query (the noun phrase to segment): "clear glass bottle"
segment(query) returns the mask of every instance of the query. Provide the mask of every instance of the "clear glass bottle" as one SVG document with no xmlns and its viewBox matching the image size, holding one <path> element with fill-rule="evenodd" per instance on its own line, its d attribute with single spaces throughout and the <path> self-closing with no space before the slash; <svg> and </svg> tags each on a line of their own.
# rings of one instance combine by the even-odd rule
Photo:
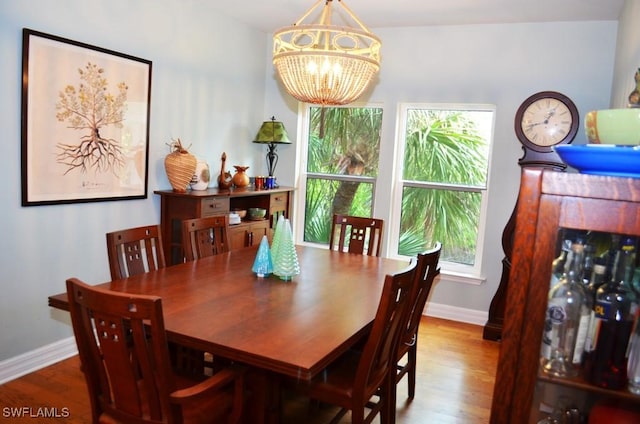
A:
<svg viewBox="0 0 640 424">
<path fill-rule="evenodd" d="M 628 348 L 638 306 L 636 297 L 630 283 L 635 267 L 636 250 L 635 245 L 635 239 L 628 237 L 623 239 L 621 247 L 617 250 L 611 272 L 612 278 L 607 284 L 600 287 L 597 291 L 595 305 L 596 328 L 595 348 L 590 379 L 593 384 L 602 387 L 613 389 L 621 389 L 627 385 L 627 368 Z"/>
<path fill-rule="evenodd" d="M 553 287 L 557 284 L 561 277 L 565 272 L 566 263 L 568 255 L 571 249 L 572 241 L 569 239 L 563 239 L 561 246 L 561 250 L 559 256 L 555 258 L 552 264 L 552 275 L 550 283 L 550 287 Z"/>
<path fill-rule="evenodd" d="M 541 355 L 541 364 L 543 372 L 560 377 L 576 376 L 582 364 L 585 341 L 589 324 L 590 311 L 587 305 L 586 294 L 582 280 L 582 271 L 584 252 L 584 245 L 580 243 L 573 243 L 566 262 L 565 271 L 556 285 L 551 288 L 549 295 Z"/>
</svg>

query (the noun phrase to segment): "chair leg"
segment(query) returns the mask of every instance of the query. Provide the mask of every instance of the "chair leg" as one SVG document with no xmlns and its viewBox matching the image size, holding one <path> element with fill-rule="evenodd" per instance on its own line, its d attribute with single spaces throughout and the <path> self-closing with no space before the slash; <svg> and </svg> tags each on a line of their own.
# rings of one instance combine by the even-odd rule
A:
<svg viewBox="0 0 640 424">
<path fill-rule="evenodd" d="M 364 422 L 364 408 L 361 406 L 356 406 L 355 408 L 351 410 L 351 423 L 354 424 L 363 424 Z"/>
<path fill-rule="evenodd" d="M 417 359 L 417 342 L 409 349 L 408 354 L 408 364 L 409 368 L 408 375 L 408 397 L 411 401 L 414 398 L 415 394 L 416 377 Z"/>
<path fill-rule="evenodd" d="M 397 388 L 397 381 L 396 377 L 395 368 L 392 369 L 387 380 L 386 386 L 385 401 L 383 404 L 383 409 L 381 412 L 381 424 L 395 424 L 396 406 L 397 398 L 396 394 Z"/>
</svg>

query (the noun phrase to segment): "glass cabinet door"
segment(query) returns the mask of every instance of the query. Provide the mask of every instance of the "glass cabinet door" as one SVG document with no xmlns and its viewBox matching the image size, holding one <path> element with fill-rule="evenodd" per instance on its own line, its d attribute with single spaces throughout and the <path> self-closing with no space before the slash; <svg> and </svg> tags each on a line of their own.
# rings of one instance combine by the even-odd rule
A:
<svg viewBox="0 0 640 424">
<path fill-rule="evenodd" d="M 535 389 L 529 423 L 586 423 L 593 419 L 590 412 L 607 409 L 605 416 L 615 422 L 611 414 L 636 414 L 640 423 L 640 368 L 638 358 L 639 351 L 636 332 L 640 283 L 640 269 L 637 262 L 638 238 L 632 235 L 560 228 L 556 240 L 555 257 L 549 265 L 550 275 L 539 359 L 538 381 Z"/>
<path fill-rule="evenodd" d="M 602 261 L 609 252 L 617 252 L 625 240 L 630 239 L 637 252 L 640 235 L 640 179 L 608 177 L 549 171 L 529 168 L 523 170 L 517 209 L 510 280 L 506 298 L 503 334 L 492 403 L 491 424 L 552 422 L 595 424 L 601 415 L 613 423 L 617 414 L 626 414 L 634 422 L 639 422 L 640 396 L 629 391 L 626 379 L 622 385 L 608 375 L 595 377 L 584 351 L 587 342 L 597 336 L 581 329 L 580 321 L 588 320 L 567 305 L 569 294 L 559 290 L 551 300 L 552 287 L 558 284 L 563 272 L 561 262 L 566 264 L 573 242 L 581 241 L 582 268 L 591 268 L 588 273 L 593 274 L 592 264 L 584 264 L 584 255 Z M 603 345 L 625 358 L 632 350 L 629 346 L 630 337 L 616 337 Z M 594 299 L 588 310 L 602 320 L 615 309 Z M 626 335 L 634 333 L 639 310 L 630 308 L 626 313 L 636 316 L 626 328 Z M 562 328 L 565 315 L 572 315 L 571 328 Z M 597 338 L 607 332 L 601 321 Z M 581 340 L 583 351 L 575 351 L 576 340 Z M 632 275 L 638 263 L 637 255 L 633 258 Z M 635 283 L 633 274 L 630 283 Z"/>
</svg>

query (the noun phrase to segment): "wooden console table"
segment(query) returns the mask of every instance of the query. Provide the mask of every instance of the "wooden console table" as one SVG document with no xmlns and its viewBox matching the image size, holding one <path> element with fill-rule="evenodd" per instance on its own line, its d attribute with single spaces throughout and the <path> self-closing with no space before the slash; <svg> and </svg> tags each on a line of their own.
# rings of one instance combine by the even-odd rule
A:
<svg viewBox="0 0 640 424">
<path fill-rule="evenodd" d="M 182 220 L 209 216 L 229 214 L 232 209 L 247 209 L 252 207 L 263 208 L 267 210 L 266 219 L 259 221 L 244 220 L 239 224 L 230 226 L 229 231 L 231 250 L 235 250 L 259 243 L 263 235 L 271 236 L 271 231 L 280 215 L 290 217 L 292 202 L 293 187 L 280 187 L 275 189 L 263 190 L 256 190 L 249 188 L 222 190 L 215 188 L 198 191 L 193 190 L 181 193 L 170 190 L 158 190 L 153 192 L 161 197 L 161 223 L 164 251 L 170 264 L 175 264 L 183 262 L 183 254 L 181 244 L 181 224 Z"/>
</svg>

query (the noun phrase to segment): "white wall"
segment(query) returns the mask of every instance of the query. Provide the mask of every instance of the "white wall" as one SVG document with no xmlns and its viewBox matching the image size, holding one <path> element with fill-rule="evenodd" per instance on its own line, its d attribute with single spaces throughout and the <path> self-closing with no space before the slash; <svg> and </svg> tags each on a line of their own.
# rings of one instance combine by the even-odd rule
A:
<svg viewBox="0 0 640 424">
<path fill-rule="evenodd" d="M 622 9 L 619 24 L 618 39 L 616 47 L 616 55 L 612 93 L 609 106 L 612 108 L 626 108 L 628 103 L 628 96 L 635 87 L 634 75 L 640 66 L 640 26 L 636 25 L 640 17 L 640 2 L 632 0 L 626 0 Z"/>
<path fill-rule="evenodd" d="M 266 42 L 263 34 L 220 16 L 206 6 L 208 2 L 177 0 L 142 0 L 122 1 L 100 0 L 31 0 L 22 2 L 1 0 L 0 5 L 0 50 L 2 54 L 0 81 L 3 91 L 0 101 L 3 155 L 0 172 L 0 275 L 0 361 L 72 335 L 67 315 L 47 307 L 47 296 L 64 291 L 65 278 L 75 276 L 93 284 L 110 280 L 104 236 L 107 231 L 159 222 L 159 200 L 152 190 L 171 189 L 162 164 L 171 138 L 180 137 L 194 154 L 207 160 L 215 174 L 219 168 L 222 151 L 227 151 L 229 168 L 234 164 L 247 165 L 254 169 L 265 168 L 261 146 L 250 143 L 263 120 L 264 79 L 267 63 L 263 58 Z M 21 207 L 21 135 L 20 128 L 22 31 L 25 27 L 147 59 L 153 61 L 151 103 L 148 198 L 143 200 L 32 207 Z"/>
<path fill-rule="evenodd" d="M 517 196 L 521 170 L 516 163 L 523 153 L 514 132 L 514 115 L 519 105 L 531 94 L 546 90 L 561 91 L 576 103 L 582 118 L 588 110 L 606 107 L 610 99 L 617 28 L 617 22 L 560 22 L 554 23 L 421 27 L 399 29 L 387 28 L 372 31 L 382 39 L 382 62 L 379 80 L 366 100 L 383 103 L 384 110 L 381 158 L 391 158 L 395 134 L 394 123 L 398 102 L 489 103 L 497 106 L 495 137 L 490 178 L 488 231 L 484 243 L 485 260 L 482 265 L 486 284 L 475 286 L 448 281 L 444 275 L 430 299 L 430 303 L 486 312 L 500 281 L 504 254 L 501 243 L 502 231 L 510 216 Z M 295 128 L 297 104 L 282 92 L 274 73 L 268 69 L 266 103 L 270 114 L 274 113 L 289 128 Z M 376 200 L 375 217 L 385 217 L 389 215 L 390 199 Z M 296 144 L 280 149 L 281 163 L 294 163 Z M 279 165 L 278 177 L 288 183 L 295 180 L 295 169 Z M 389 185 L 393 182 L 388 178 L 391 159 L 382 162 L 379 183 Z M 574 142 L 585 143 L 581 122 L 580 130 Z"/>
</svg>

